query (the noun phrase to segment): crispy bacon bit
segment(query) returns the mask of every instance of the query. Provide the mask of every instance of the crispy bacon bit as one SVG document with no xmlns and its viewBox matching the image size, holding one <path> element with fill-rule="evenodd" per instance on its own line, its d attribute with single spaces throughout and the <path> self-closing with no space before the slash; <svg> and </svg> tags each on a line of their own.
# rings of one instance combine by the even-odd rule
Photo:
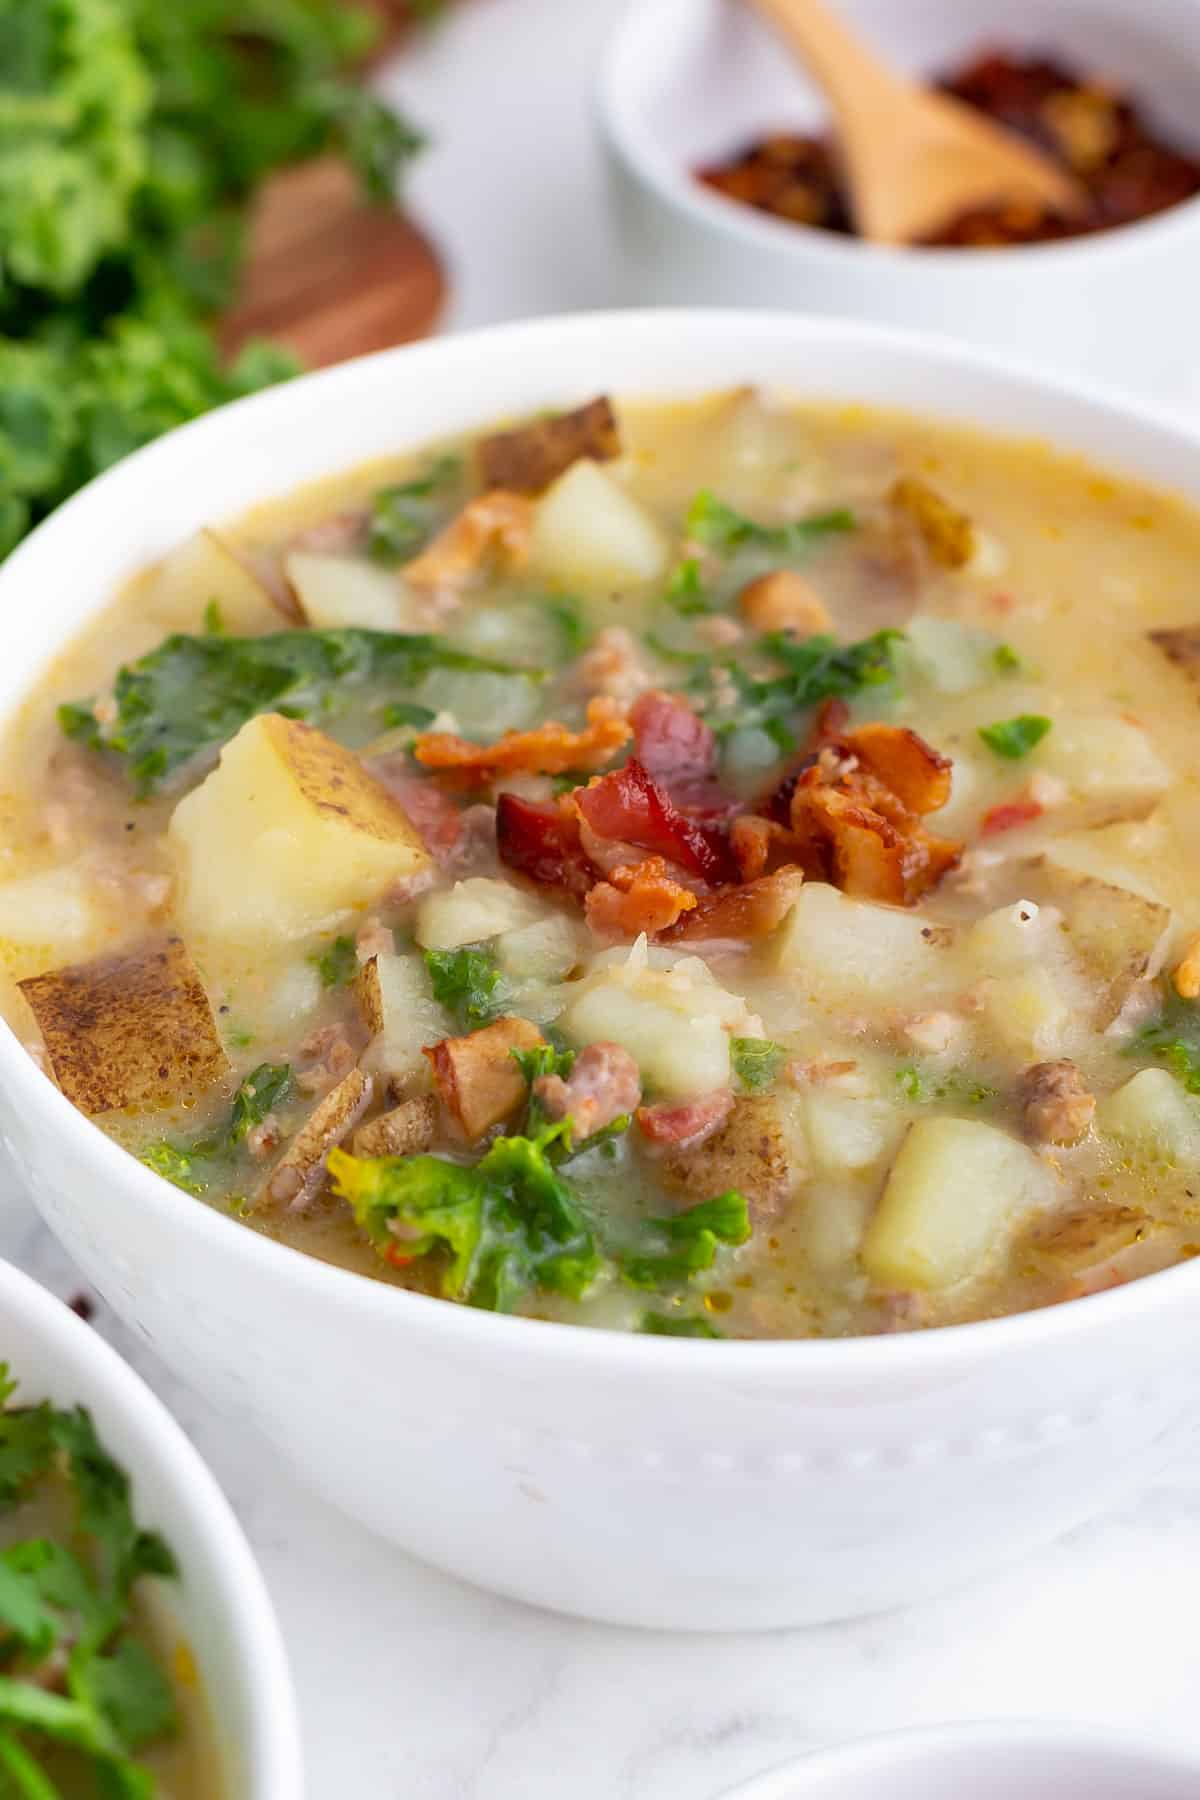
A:
<svg viewBox="0 0 1200 1800">
<path fill-rule="evenodd" d="M 479 465 L 484 484 L 489 488 L 503 488 L 526 494 L 539 493 L 581 457 L 603 462 L 619 457 L 621 449 L 617 423 L 610 401 L 602 396 L 573 411 L 482 439 L 478 446 Z"/>
<path fill-rule="evenodd" d="M 713 827 L 703 825 L 687 816 L 638 760 L 632 758 L 623 768 L 593 780 L 588 787 L 577 790 L 573 798 L 581 816 L 599 837 L 620 839 L 677 865 L 684 873 L 716 886 L 737 873 L 726 836 Z"/>
<path fill-rule="evenodd" d="M 953 765 L 950 759 L 937 752 L 913 730 L 884 723 L 869 723 L 847 734 L 844 741 L 847 747 L 871 772 L 875 774 L 910 811 L 922 815 L 935 811 L 947 804 L 951 795 Z"/>
<path fill-rule="evenodd" d="M 656 689 L 643 693 L 629 713 L 635 739 L 635 755 L 649 774 L 667 785 L 711 779 L 716 765 L 716 741 L 714 732 L 682 696 Z"/>
<path fill-rule="evenodd" d="M 854 747 L 855 732 L 836 746 L 827 746 L 797 778 L 791 800 L 791 827 L 799 840 L 827 862 L 828 877 L 845 892 L 897 905 L 911 905 L 958 863 L 962 846 L 927 833 L 919 818 L 884 780 L 865 766 Z M 893 761 L 900 779 L 914 797 L 927 799 L 942 791 L 943 776 L 948 790 L 949 772 L 941 758 L 913 734 L 897 734 L 914 742 L 897 745 L 887 738 L 867 739 L 867 751 Z"/>
<path fill-rule="evenodd" d="M 533 517 L 531 501 L 519 494 L 496 489 L 472 499 L 434 538 L 418 556 L 402 567 L 402 577 L 409 586 L 439 594 L 459 595 L 482 570 L 489 557 L 495 555 L 514 568 L 522 566 L 527 557 Z"/>
<path fill-rule="evenodd" d="M 687 1101 L 662 1103 L 639 1107 L 636 1114 L 637 1126 L 648 1144 L 656 1148 L 678 1151 L 695 1149 L 727 1122 L 734 1106 L 734 1097 L 730 1089 L 724 1088 Z"/>
<path fill-rule="evenodd" d="M 493 745 L 476 745 L 452 733 L 428 732 L 416 737 L 413 752 L 418 762 L 432 770 L 456 775 L 477 784 L 503 775 L 519 772 L 554 775 L 576 770 L 591 771 L 603 768 L 632 736 L 632 727 L 617 702 L 598 696 L 588 703 L 588 724 L 583 731 L 573 731 L 554 720 L 528 731 L 507 731 Z"/>
<path fill-rule="evenodd" d="M 414 773 L 405 753 L 395 753 L 368 759 L 366 765 L 368 771 L 399 804 L 420 836 L 430 854 L 439 862 L 447 861 L 458 849 L 462 832 L 462 815 L 457 805 L 437 784 Z"/>
<path fill-rule="evenodd" d="M 1095 1098 L 1084 1084 L 1078 1066 L 1069 1058 L 1034 1065 L 1025 1070 L 1020 1083 L 1020 1095 L 1026 1131 L 1035 1141 L 1059 1145 L 1070 1145 L 1078 1142 L 1089 1129 L 1096 1106 Z"/>
<path fill-rule="evenodd" d="M 588 926 L 599 937 L 636 937 L 643 932 L 653 936 L 675 925 L 682 915 L 697 907 L 696 895 L 672 878 L 667 865 L 660 856 L 650 856 L 634 866 L 620 865 L 609 871 L 608 879 L 597 883 L 586 896 L 585 909 Z"/>
<path fill-rule="evenodd" d="M 1036 800 L 1026 799 L 1001 803 L 991 808 L 984 814 L 980 828 L 982 836 L 991 836 L 1032 823 L 1043 815 L 1044 809 Z"/>
<path fill-rule="evenodd" d="M 406 1100 L 359 1127 L 354 1133 L 352 1148 L 355 1155 L 364 1158 L 413 1155 L 427 1150 L 434 1140 L 437 1118 L 436 1100 L 428 1094 Z"/>
<path fill-rule="evenodd" d="M 637 1064 L 627 1050 L 615 1043 L 600 1041 L 585 1047 L 576 1057 L 570 1076 L 546 1075 L 535 1079 L 532 1090 L 546 1116 L 554 1120 L 571 1117 L 575 1141 L 579 1142 L 635 1111 L 641 1096 L 641 1082 Z"/>
<path fill-rule="evenodd" d="M 975 533 L 970 519 L 929 484 L 917 477 L 902 477 L 893 484 L 888 497 L 893 508 L 913 524 L 932 560 L 944 568 L 958 569 L 969 562 L 975 550 Z"/>
<path fill-rule="evenodd" d="M 809 636 L 830 631 L 833 626 L 832 616 L 816 589 L 802 576 L 789 570 L 777 570 L 753 579 L 738 594 L 737 603 L 742 615 L 753 628 L 759 631 L 784 630 L 799 636 Z"/>
<path fill-rule="evenodd" d="M 600 878 L 600 872 L 581 846 L 580 821 L 572 805 L 539 805 L 510 793 L 499 794 L 496 813 L 498 855 L 500 862 L 541 886 L 581 899 Z"/>
<path fill-rule="evenodd" d="M 465 1036 L 445 1039 L 421 1052 L 431 1063 L 434 1086 L 448 1113 L 467 1139 L 474 1141 L 515 1112 L 525 1098 L 527 1084 L 510 1051 L 532 1049 L 545 1041 L 535 1026 L 519 1017 L 504 1017 L 487 1027 Z"/>
<path fill-rule="evenodd" d="M 793 906 L 804 879 L 803 871 L 794 867 L 786 867 L 740 886 L 731 885 L 712 895 L 702 898 L 662 935 L 670 942 L 706 940 L 756 940 L 768 935 L 776 929 Z"/>
</svg>

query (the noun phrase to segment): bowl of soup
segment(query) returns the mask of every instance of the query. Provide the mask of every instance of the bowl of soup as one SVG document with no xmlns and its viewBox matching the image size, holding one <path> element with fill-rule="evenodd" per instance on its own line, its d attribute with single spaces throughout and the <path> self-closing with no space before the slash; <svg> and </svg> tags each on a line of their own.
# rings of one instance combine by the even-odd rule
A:
<svg viewBox="0 0 1200 1800">
<path fill-rule="evenodd" d="M 846 0 L 846 21 L 903 72 L 938 83 L 1068 166 L 1090 195 L 1083 220 L 1030 219 L 1011 207 L 945 223 L 942 246 L 879 246 L 855 238 L 826 100 L 780 40 L 745 6 L 729 0 L 645 0 L 618 25 L 597 82 L 598 117 L 610 167 L 614 214 L 624 261 L 624 298 L 631 304 L 761 305 L 937 330 L 1010 352 L 1055 371 L 1094 372 L 1177 404 L 1192 392 L 1185 301 L 1200 248 L 1200 205 L 1195 197 L 1200 62 L 1190 0 L 1169 0 L 1135 14 L 1119 0 L 997 7 L 986 0 L 925 0 L 898 9 L 886 0 Z"/>
<path fill-rule="evenodd" d="M 261 1577 L 228 1505 L 186 1437 L 141 1381 L 72 1311 L 10 1265 L 0 1264 L 3 1372 L 0 1381 L 0 1559 L 5 1595 L 0 1654 L 5 1676 L 0 1731 L 0 1765 L 19 1793 L 80 1796 L 103 1792 L 168 1793 L 180 1800 L 294 1800 L 302 1787 L 298 1727 L 282 1644 Z"/>
<path fill-rule="evenodd" d="M 419 347 L 307 379 L 190 427 L 116 469 L 52 519 L 0 572 L 11 632 L 1 683 L 3 1134 L 42 1211 L 110 1302 L 216 1402 L 261 1430 L 322 1493 L 418 1555 L 496 1590 L 591 1617 L 695 1628 L 781 1625 L 866 1611 L 958 1582 L 1089 1516 L 1150 1471 L 1190 1423 L 1200 1026 L 1195 932 L 1197 444 L 1186 432 L 945 345 L 798 318 L 699 312 L 560 319 Z"/>
</svg>

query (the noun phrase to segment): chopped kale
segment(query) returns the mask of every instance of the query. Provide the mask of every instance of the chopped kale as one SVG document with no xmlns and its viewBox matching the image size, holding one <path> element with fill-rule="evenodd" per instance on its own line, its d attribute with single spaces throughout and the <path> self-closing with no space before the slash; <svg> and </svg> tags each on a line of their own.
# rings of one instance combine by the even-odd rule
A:
<svg viewBox="0 0 1200 1800">
<path fill-rule="evenodd" d="M 501 1016 L 507 1003 L 507 994 L 500 971 L 489 951 L 477 945 L 444 951 L 429 950 L 424 953 L 424 961 L 430 977 L 434 998 L 449 1012 L 460 1029 L 472 1031 L 491 1022 Z"/>
<path fill-rule="evenodd" d="M 639 1329 L 644 1334 L 684 1338 L 723 1339 L 724 1334 L 701 1316 L 675 1316 L 652 1312 L 643 1314 Z"/>
<path fill-rule="evenodd" d="M 915 1064 L 906 1064 L 897 1069 L 895 1078 L 902 1095 L 913 1104 L 924 1105 L 936 1102 L 948 1102 L 981 1105 L 997 1096 L 997 1088 L 968 1076 L 964 1071 L 934 1072 L 926 1070 Z"/>
<path fill-rule="evenodd" d="M 380 489 L 373 497 L 367 531 L 367 548 L 372 560 L 385 565 L 396 564 L 415 556 L 428 540 L 445 508 L 446 497 L 460 486 L 462 475 L 462 458 L 454 454 L 444 454 L 436 458 L 419 477 Z"/>
<path fill-rule="evenodd" d="M 769 1087 L 775 1080 L 786 1053 L 784 1047 L 767 1039 L 733 1037 L 730 1046 L 731 1060 L 734 1072 L 742 1088 L 748 1093 L 754 1093 Z"/>
<path fill-rule="evenodd" d="M 400 1265 L 440 1251 L 448 1257 L 441 1278 L 442 1295 L 487 1310 L 509 1312 L 539 1290 L 580 1299 L 607 1266 L 593 1231 L 571 1187 L 555 1169 L 547 1151 L 565 1132 L 561 1125 L 535 1137 L 498 1138 L 478 1164 L 469 1168 L 428 1154 L 401 1159 L 361 1160 L 337 1149 L 328 1160 L 336 1191 L 351 1204 L 358 1223 L 387 1260 Z"/>
<path fill-rule="evenodd" d="M 1006 674 L 1013 674 L 1021 671 L 1023 664 L 1017 652 L 1008 643 L 1001 643 L 994 648 L 992 655 L 993 666 L 997 673 Z"/>
<path fill-rule="evenodd" d="M 383 711 L 382 723 L 386 731 L 404 727 L 410 727 L 417 731 L 423 731 L 431 726 L 437 715 L 434 709 L 414 702 L 402 701 L 389 704 Z"/>
<path fill-rule="evenodd" d="M 1200 1005 L 1179 996 L 1170 982 L 1163 982 L 1163 1006 L 1158 1016 L 1134 1036 L 1124 1050 L 1125 1055 L 1139 1059 L 1151 1059 L 1164 1064 L 1187 1092 L 1200 1096 Z"/>
<path fill-rule="evenodd" d="M 853 513 L 845 509 L 836 509 L 778 526 L 769 526 L 753 521 L 718 499 L 709 490 L 703 490 L 695 496 L 686 516 L 684 528 L 686 539 L 726 554 L 746 546 L 754 546 L 792 557 L 810 551 L 825 538 L 854 530 L 857 522 Z"/>
<path fill-rule="evenodd" d="M 181 1145 L 165 1138 L 145 1145 L 138 1154 L 141 1161 L 178 1187 L 201 1198 L 222 1174 L 227 1174 L 237 1150 L 252 1129 L 288 1098 L 291 1086 L 290 1066 L 261 1064 L 241 1082 L 225 1125 Z"/>
<path fill-rule="evenodd" d="M 1052 729 L 1052 721 L 1044 716 L 1024 714 L 979 729 L 979 737 L 996 755 L 1009 760 L 1019 760 L 1028 754 Z"/>
<path fill-rule="evenodd" d="M 701 579 L 699 560 L 690 557 L 678 564 L 669 576 L 663 597 L 665 603 L 682 616 L 688 616 L 706 613 L 710 610 Z"/>
<path fill-rule="evenodd" d="M 192 759 L 225 743 L 253 716 L 269 709 L 326 726 L 331 718 L 354 707 L 364 711 L 394 703 L 395 690 L 407 688 L 435 668 L 519 674 L 507 666 L 457 650 L 436 635 L 409 635 L 348 628 L 328 631 L 292 630 L 255 637 L 173 634 L 151 652 L 119 670 L 114 685 L 115 719 L 101 727 L 89 705 L 76 702 L 59 707 L 59 725 L 69 738 L 124 756 L 138 797 L 152 793 Z"/>
<path fill-rule="evenodd" d="M 67 1746 L 87 1759 L 95 1793 L 127 1800 L 148 1800 L 154 1790 L 150 1774 L 133 1760 L 138 1751 L 169 1734 L 176 1726 L 176 1705 L 170 1683 L 152 1653 L 131 1631 L 131 1602 L 135 1583 L 142 1574 L 175 1575 L 175 1560 L 162 1538 L 137 1526 L 127 1476 L 103 1449 L 86 1410 L 59 1411 L 47 1403 L 27 1408 L 3 1407 L 11 1389 L 0 1366 L 0 1514 L 35 1496 L 42 1482 L 64 1480 L 75 1504 L 69 1544 L 44 1536 L 12 1542 L 0 1555 L 0 1789 L 23 1800 L 56 1800 L 59 1790 L 42 1764 L 55 1745 Z"/>
<path fill-rule="evenodd" d="M 684 1285 L 694 1275 L 712 1268 L 719 1245 L 741 1245 L 752 1235 L 746 1197 L 732 1189 L 680 1214 L 649 1220 L 650 1232 L 657 1242 L 652 1249 L 624 1254 L 618 1261 L 623 1280 L 638 1288 L 660 1291 Z"/>
<path fill-rule="evenodd" d="M 327 988 L 346 986 L 354 980 L 359 970 L 359 963 L 354 940 L 346 936 L 338 935 L 323 952 L 308 959 L 317 969 L 322 985 Z"/>
<path fill-rule="evenodd" d="M 758 646 L 783 672 L 758 675 L 746 668 L 743 657 L 720 659 L 719 664 L 734 685 L 737 697 L 731 709 L 723 700 L 715 709 L 700 697 L 701 708 L 709 713 L 719 736 L 754 726 L 769 732 L 784 752 L 795 746 L 788 722 L 827 698 L 850 698 L 869 688 L 883 686 L 895 677 L 895 651 L 904 634 L 886 629 L 851 644 L 839 644 L 832 636 L 821 634 L 797 641 L 784 632 L 765 633 Z M 714 659 L 706 656 L 703 663 L 712 667 Z M 707 667 L 700 677 L 707 686 Z"/>
</svg>

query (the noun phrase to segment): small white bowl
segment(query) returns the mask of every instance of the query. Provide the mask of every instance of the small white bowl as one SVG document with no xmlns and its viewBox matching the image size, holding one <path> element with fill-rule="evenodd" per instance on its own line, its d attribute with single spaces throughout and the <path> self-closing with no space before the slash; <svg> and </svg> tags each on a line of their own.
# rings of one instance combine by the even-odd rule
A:
<svg viewBox="0 0 1200 1800">
<path fill-rule="evenodd" d="M 162 1587 L 164 1605 L 196 1659 L 221 1762 L 221 1800 L 301 1800 L 303 1788 L 299 1727 L 284 1650 L 266 1590 L 245 1538 L 211 1474 L 170 1414 L 117 1354 L 61 1302 L 11 1265 L 0 1261 L 0 1356 L 17 1382 L 16 1403 L 52 1402 L 59 1407 L 82 1405 L 92 1413 L 102 1443 L 130 1475 L 138 1523 L 162 1532 L 178 1559 L 180 1576 Z"/>
<path fill-rule="evenodd" d="M 882 1800 L 990 1800 L 1127 1800 L 1194 1800 L 1200 1789 L 1200 1758 L 1149 1748 L 1122 1734 L 1099 1733 L 1085 1725 L 1030 1722 L 952 1725 L 892 1733 L 805 1756 L 730 1792 L 723 1800 Z"/>
<path fill-rule="evenodd" d="M 423 1559 L 495 1591 L 586 1617 L 662 1628 L 753 1629 L 845 1617 L 927 1597 L 1010 1561 L 1109 1506 L 1156 1471 L 1199 1419 L 1200 1260 L 1063 1307 L 948 1329 L 841 1341 L 705 1342 L 610 1332 L 486 1313 L 370 1280 L 279 1244 L 166 1183 L 75 1110 L 6 1026 L 0 1028 L 0 1133 L 43 1215 L 106 1299 L 170 1364 L 225 1411 L 259 1430 L 325 1497 Z M 54 658 L 136 570 L 198 528 L 362 460 L 595 395 L 698 395 L 751 382 L 781 393 L 935 413 L 1019 437 L 1040 436 L 1200 500 L 1200 435 L 1127 405 L 1023 372 L 978 351 L 858 325 L 764 313 L 697 310 L 564 317 L 430 341 L 301 378 L 194 422 L 123 461 L 56 512 L 0 567 L 0 720 L 11 715 Z"/>
<path fill-rule="evenodd" d="M 1200 198 L 1147 221 L 1063 243 L 998 250 L 887 248 L 774 219 L 702 186 L 693 172 L 770 130 L 821 128 L 828 119 L 824 101 L 786 50 L 741 0 L 635 0 L 611 44 L 598 84 L 601 130 L 609 152 L 628 303 L 763 306 L 944 330 L 965 340 L 1010 351 L 1055 370 L 1091 373 L 1181 402 L 1193 373 L 1194 295 L 1200 272 Z M 1126 83 L 1157 120 L 1185 145 L 1200 142 L 1200 20 L 1194 0 L 1029 0 L 935 0 L 839 0 L 845 17 L 900 66 L 925 75 L 950 66 L 986 44 L 1059 51 L 1084 73 L 1110 73 Z"/>
</svg>

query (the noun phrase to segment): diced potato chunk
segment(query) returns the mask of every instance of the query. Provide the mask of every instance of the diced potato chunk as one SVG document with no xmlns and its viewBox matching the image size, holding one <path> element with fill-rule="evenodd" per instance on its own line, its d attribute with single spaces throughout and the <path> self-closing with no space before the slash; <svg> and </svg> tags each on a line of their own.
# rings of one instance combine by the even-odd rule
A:
<svg viewBox="0 0 1200 1800">
<path fill-rule="evenodd" d="M 911 1129 L 897 1157 L 863 1243 L 862 1260 L 869 1277 L 880 1286 L 931 1289 L 947 1287 L 979 1273 L 1030 1212 L 1051 1202 L 1055 1189 L 1054 1176 L 1032 1151 L 1001 1129 L 976 1121 L 940 1117 L 919 1120 Z"/>
<path fill-rule="evenodd" d="M 1157 973 L 1173 917 L 1170 909 L 1131 890 L 1064 867 L 1053 852 L 1044 859 L 1043 872 L 1055 901 L 1064 911 L 1070 951 L 1100 991 L 1094 1018 L 1101 1028 L 1117 1016 L 1136 983 Z"/>
<path fill-rule="evenodd" d="M 415 929 L 416 941 L 425 949 L 448 950 L 489 940 L 504 932 L 517 930 L 541 921 L 545 909 L 533 896 L 507 882 L 485 877 L 474 877 L 456 883 L 453 887 L 427 895 L 418 907 Z"/>
<path fill-rule="evenodd" d="M 1071 792 L 1067 804 L 1054 810 L 1056 818 L 1074 825 L 1098 826 L 1124 819 L 1146 818 L 1170 785 L 1171 774 L 1139 726 L 1119 716 L 1066 716 L 1058 719 L 1033 756 L 1039 769 L 1063 781 Z"/>
<path fill-rule="evenodd" d="M 837 1175 L 864 1170 L 883 1161 L 896 1148 L 905 1130 L 905 1120 L 899 1111 L 885 1102 L 861 1097 L 814 1091 L 805 1095 L 802 1102 L 807 1139 L 813 1164 L 822 1174 Z"/>
<path fill-rule="evenodd" d="M 1033 902 L 1022 899 L 986 914 L 969 928 L 963 939 L 964 961 L 977 972 L 989 975 L 1021 971 L 1059 953 L 1057 922 Z"/>
<path fill-rule="evenodd" d="M 286 573 L 310 625 L 323 630 L 356 627 L 386 631 L 412 631 L 420 628 L 418 602 L 394 571 L 383 570 L 361 559 L 294 550 L 286 559 Z"/>
<path fill-rule="evenodd" d="M 99 922 L 93 896 L 95 887 L 82 864 L 68 864 L 0 884 L 0 940 L 23 948 L 54 944 L 59 953 L 82 950 L 97 931 Z"/>
<path fill-rule="evenodd" d="M 96 1114 L 124 1107 L 153 1107 L 199 1096 L 226 1072 L 227 1064 L 208 997 L 187 949 L 177 937 L 147 942 L 130 951 L 25 980 L 19 984 L 41 1031 L 52 1071 L 62 1091 L 83 1113 Z"/>
<path fill-rule="evenodd" d="M 518 981 L 560 981 L 570 973 L 580 958 L 580 936 L 571 920 L 563 914 L 557 913 L 500 934 L 495 945 L 496 959 L 503 973 Z"/>
<path fill-rule="evenodd" d="M 1068 1047 L 1075 1018 L 1062 985 L 1044 968 L 1032 967 L 1024 971 L 999 977 L 985 985 L 982 997 L 982 1018 L 995 1041 L 1006 1051 L 1022 1061 L 1040 1061 L 1060 1055 Z"/>
<path fill-rule="evenodd" d="M 1097 1128 L 1131 1146 L 1172 1162 L 1193 1162 L 1200 1154 L 1200 1108 L 1166 1069 L 1151 1068 L 1140 1071 L 1099 1104 L 1096 1114 Z"/>
<path fill-rule="evenodd" d="M 663 1157 L 661 1171 L 663 1182 L 690 1203 L 697 1203 L 733 1188 L 744 1195 L 755 1225 L 780 1216 L 787 1207 L 803 1175 L 797 1166 L 783 1110 L 775 1094 L 738 1099 L 726 1123 L 695 1147 L 678 1149 Z"/>
<path fill-rule="evenodd" d="M 372 1079 L 354 1068 L 316 1106 L 287 1146 L 263 1186 L 259 1202 L 297 1210 L 315 1198 L 325 1178 L 327 1156 L 350 1132 L 369 1106 L 373 1091 Z"/>
<path fill-rule="evenodd" d="M 235 634 L 253 634 L 281 628 L 285 619 L 266 588 L 215 532 L 203 528 L 171 553 L 150 579 L 141 604 L 144 616 L 168 630 L 197 633 L 204 629 L 209 607 L 215 604 L 220 629 Z"/>
<path fill-rule="evenodd" d="M 868 1005 L 873 1012 L 885 1006 L 910 1004 L 915 992 L 925 1005 L 954 979 L 954 965 L 946 949 L 946 933 L 916 914 L 845 896 L 824 883 L 805 883 L 777 938 L 779 967 L 806 999 L 827 1007 Z"/>
<path fill-rule="evenodd" d="M 218 768 L 176 807 L 167 833 L 181 873 L 177 916 L 194 936 L 279 940 L 331 929 L 380 897 L 392 884 L 425 868 L 430 860 L 421 839 L 401 807 L 352 754 L 315 729 L 274 713 L 251 719 L 224 749 Z"/>
<path fill-rule="evenodd" d="M 442 1007 L 433 999 L 428 975 L 420 957 L 383 952 L 369 959 L 360 971 L 356 985 L 356 997 L 371 1040 L 362 1060 L 363 1066 L 400 1084 L 427 1070 L 421 1051 L 446 1036 L 449 1021 Z"/>
<path fill-rule="evenodd" d="M 665 572 L 669 558 L 668 542 L 649 513 L 593 461 L 577 461 L 547 491 L 536 507 L 531 546 L 531 563 L 539 572 L 565 584 L 606 592 L 656 580 Z"/>
<path fill-rule="evenodd" d="M 563 1031 L 578 1045 L 607 1040 L 622 1044 L 637 1061 L 647 1087 L 665 1097 L 681 1097 L 714 1091 L 730 1081 L 729 1036 L 757 1029 L 744 999 L 721 988 L 700 958 L 670 959 L 670 953 L 661 953 L 648 963 L 643 943 L 631 951 L 596 958 L 592 973 L 576 986 L 560 1019 Z"/>
</svg>

